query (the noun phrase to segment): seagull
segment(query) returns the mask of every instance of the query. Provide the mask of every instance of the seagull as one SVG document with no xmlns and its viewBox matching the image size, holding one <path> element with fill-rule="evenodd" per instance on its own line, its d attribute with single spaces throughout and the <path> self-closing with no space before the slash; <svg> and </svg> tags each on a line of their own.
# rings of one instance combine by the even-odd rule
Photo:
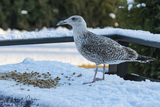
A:
<svg viewBox="0 0 160 107">
<path fill-rule="evenodd" d="M 149 57 L 141 55 L 140 55 L 134 50 L 128 47 L 123 46 L 114 40 L 110 39 L 110 38 L 98 35 L 95 34 L 87 30 L 87 25 L 83 17 L 76 15 L 74 15 L 65 20 L 59 21 L 57 24 L 57 26 L 67 24 L 72 26 L 73 30 L 73 36 L 75 44 L 79 53 L 88 60 L 95 63 L 96 64 L 96 68 L 93 80 L 94 81 L 85 83 L 83 84 L 94 83 L 95 81 L 104 80 L 105 80 L 105 64 L 119 64 L 125 62 L 140 62 L 145 63 L 150 61 L 154 61 L 154 58 Z M 98 72 L 98 66 L 101 64 L 103 64 L 103 77 L 101 78 L 96 78 L 97 70 Z"/>
</svg>

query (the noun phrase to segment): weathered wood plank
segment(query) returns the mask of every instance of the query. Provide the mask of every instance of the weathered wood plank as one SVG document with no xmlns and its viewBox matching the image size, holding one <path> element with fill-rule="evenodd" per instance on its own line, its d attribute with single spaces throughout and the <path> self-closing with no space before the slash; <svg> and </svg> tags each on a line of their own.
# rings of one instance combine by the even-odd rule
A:
<svg viewBox="0 0 160 107">
<path fill-rule="evenodd" d="M 43 38 L 29 39 L 22 39 L 8 40 L 1 40 L 0 42 L 0 46 L 4 46 L 17 45 L 23 45 L 34 44 L 38 44 L 53 43 L 58 43 L 69 42 L 73 42 L 73 40 L 74 42 L 73 37 L 56 37 L 52 38 Z"/>
<path fill-rule="evenodd" d="M 109 74 L 116 74 L 121 77 L 125 77 L 128 73 L 128 63 L 122 63 L 120 64 L 119 64 L 115 65 L 117 64 L 113 65 L 109 65 Z"/>
</svg>

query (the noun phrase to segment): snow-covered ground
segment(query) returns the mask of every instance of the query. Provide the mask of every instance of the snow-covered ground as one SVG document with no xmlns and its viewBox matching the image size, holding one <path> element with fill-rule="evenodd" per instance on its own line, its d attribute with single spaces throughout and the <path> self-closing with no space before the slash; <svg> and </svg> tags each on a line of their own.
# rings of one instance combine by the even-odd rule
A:
<svg viewBox="0 0 160 107">
<path fill-rule="evenodd" d="M 27 57 L 23 62 L 17 64 L 3 65 L 0 66 L 0 72 L 8 72 L 16 70 L 21 73 L 28 72 L 39 72 L 40 74 L 49 72 L 52 76 L 52 78 L 59 77 L 62 79 L 59 82 L 59 87 L 49 89 L 45 88 L 34 87 L 33 85 L 29 85 L 29 86 L 21 84 L 16 85 L 17 82 L 13 80 L 10 81 L 6 80 L 0 80 L 0 95 L 10 96 L 16 98 L 24 98 L 25 100 L 34 99 L 32 106 L 35 107 L 38 103 L 40 107 L 97 107 L 159 107 L 160 103 L 160 83 L 155 82 L 151 82 L 148 80 L 140 82 L 131 81 L 127 81 L 115 75 L 105 75 L 106 80 L 97 82 L 92 84 L 84 85 L 82 84 L 93 80 L 94 71 L 90 69 L 86 69 L 75 66 L 68 63 L 64 63 L 55 61 L 35 61 Z M 102 77 L 102 73 L 99 71 L 97 76 Z M 69 81 L 65 76 L 71 77 Z M 83 76 L 77 77 L 80 73 Z M 14 104 L 9 104 L 14 107 Z M 75 72 L 75 75 L 72 74 Z"/>
<path fill-rule="evenodd" d="M 160 103 L 160 83 L 156 82 L 151 82 L 148 80 L 140 82 L 131 81 L 125 80 L 115 75 L 105 75 L 106 80 L 97 82 L 92 84 L 83 85 L 84 82 L 88 82 L 92 81 L 94 73 L 93 69 L 86 69 L 75 66 L 80 64 L 87 63 L 85 64 L 91 63 L 83 58 L 77 51 L 75 47 L 74 43 L 67 43 L 63 44 L 47 44 L 19 46 L 8 46 L 0 47 L 0 57 L 1 55 L 0 63 L 0 74 L 4 72 L 8 72 L 15 71 L 23 73 L 25 72 L 29 73 L 33 71 L 41 74 L 50 72 L 52 79 L 57 77 L 61 78 L 56 88 L 43 88 L 35 87 L 32 85 L 25 85 L 18 83 L 13 79 L 9 80 L 0 80 L 0 95 L 9 96 L 20 99 L 23 98 L 26 100 L 29 99 L 34 99 L 33 107 L 39 104 L 40 107 L 52 107 L 56 106 L 65 107 L 95 107 L 99 106 L 104 107 L 159 107 Z M 57 28 L 60 30 L 54 29 L 44 29 L 40 31 L 28 32 L 24 31 L 20 32 L 16 30 L 3 31 L 0 36 L 0 40 L 13 39 L 25 39 L 29 38 L 46 37 L 57 37 L 57 35 L 64 36 L 72 36 L 72 32 L 64 28 Z M 155 41 L 160 41 L 160 34 L 151 34 L 150 32 L 122 29 L 104 28 L 106 29 L 89 29 L 98 34 L 126 34 L 126 36 L 130 36 Z M 102 73 L 98 72 L 97 76 L 102 77 Z M 10 104 L 12 107 L 17 106 L 13 104 Z M 31 58 L 25 58 L 29 56 Z M 3 65 L 7 63 L 9 65 Z M 78 75 L 82 74 L 82 76 Z M 66 62 L 68 63 L 61 63 Z"/>
</svg>

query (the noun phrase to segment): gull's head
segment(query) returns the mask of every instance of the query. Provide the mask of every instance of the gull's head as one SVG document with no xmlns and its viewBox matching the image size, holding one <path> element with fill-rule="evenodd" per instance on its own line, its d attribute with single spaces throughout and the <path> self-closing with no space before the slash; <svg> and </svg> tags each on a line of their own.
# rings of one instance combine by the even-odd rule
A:
<svg viewBox="0 0 160 107">
<path fill-rule="evenodd" d="M 70 25 L 74 28 L 75 27 L 85 27 L 86 29 L 86 23 L 84 19 L 83 18 L 83 17 L 77 15 L 73 15 L 75 16 L 72 16 L 65 20 L 63 20 L 57 23 L 57 26 L 61 25 L 65 25 L 66 24 Z"/>
</svg>

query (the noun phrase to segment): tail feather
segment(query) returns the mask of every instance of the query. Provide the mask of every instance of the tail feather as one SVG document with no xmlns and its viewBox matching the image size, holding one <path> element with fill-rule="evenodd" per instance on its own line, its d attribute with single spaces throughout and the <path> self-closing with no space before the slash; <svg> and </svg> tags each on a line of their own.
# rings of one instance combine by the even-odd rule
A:
<svg viewBox="0 0 160 107">
<path fill-rule="evenodd" d="M 154 58 L 141 55 L 138 55 L 137 61 L 139 62 L 146 63 L 150 61 L 154 61 L 156 59 Z"/>
</svg>

